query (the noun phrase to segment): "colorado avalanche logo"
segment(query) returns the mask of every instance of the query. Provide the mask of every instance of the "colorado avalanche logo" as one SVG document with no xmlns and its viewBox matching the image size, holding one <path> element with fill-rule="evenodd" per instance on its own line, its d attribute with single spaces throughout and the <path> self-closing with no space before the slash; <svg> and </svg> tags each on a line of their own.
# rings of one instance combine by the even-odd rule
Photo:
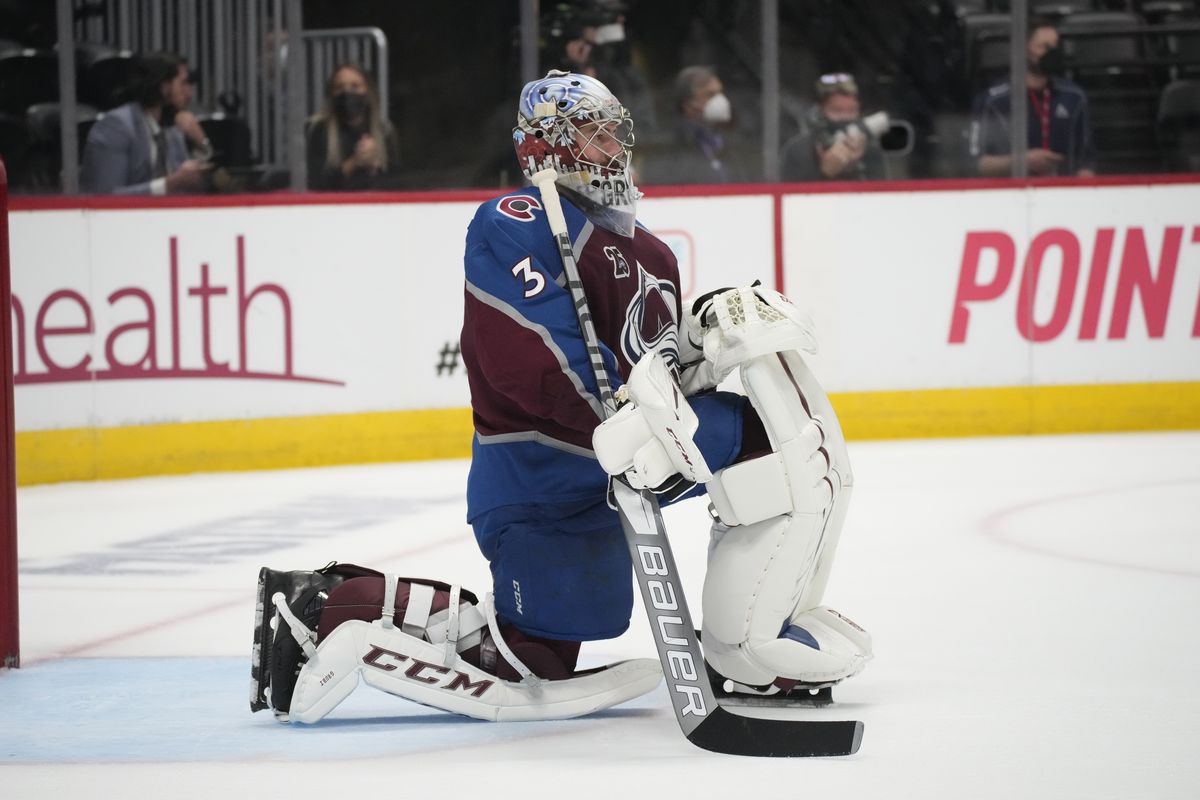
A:
<svg viewBox="0 0 1200 800">
<path fill-rule="evenodd" d="M 626 360 L 632 365 L 648 352 L 656 348 L 662 348 L 668 367 L 676 367 L 678 363 L 678 332 L 676 314 L 677 289 L 668 281 L 661 281 L 648 273 L 637 263 L 639 290 L 628 306 L 621 336 L 621 347 Z"/>
<path fill-rule="evenodd" d="M 537 199 L 528 195 L 516 195 L 502 198 L 496 205 L 497 210 L 506 216 L 519 221 L 525 222 L 532 221 L 535 217 L 532 210 L 543 208 Z"/>
</svg>

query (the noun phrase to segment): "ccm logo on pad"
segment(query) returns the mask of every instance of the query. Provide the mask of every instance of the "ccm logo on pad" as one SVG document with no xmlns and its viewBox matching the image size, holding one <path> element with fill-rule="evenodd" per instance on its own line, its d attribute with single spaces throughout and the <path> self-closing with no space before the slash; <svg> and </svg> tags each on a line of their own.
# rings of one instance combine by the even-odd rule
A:
<svg viewBox="0 0 1200 800">
<path fill-rule="evenodd" d="M 444 690 L 453 692 L 460 689 L 469 693 L 475 697 L 481 697 L 495 682 L 487 679 L 472 683 L 467 674 L 438 665 L 418 660 L 373 644 L 371 649 L 362 659 L 365 664 L 387 672 L 397 671 L 403 662 L 410 662 L 403 673 L 405 677 L 413 681 L 429 685 L 435 685 Z"/>
</svg>

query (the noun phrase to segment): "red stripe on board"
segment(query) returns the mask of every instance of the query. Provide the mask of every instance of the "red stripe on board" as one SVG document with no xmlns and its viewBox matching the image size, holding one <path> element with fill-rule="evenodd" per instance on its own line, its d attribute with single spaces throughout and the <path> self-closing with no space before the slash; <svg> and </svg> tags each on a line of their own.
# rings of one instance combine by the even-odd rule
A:
<svg viewBox="0 0 1200 800">
<path fill-rule="evenodd" d="M 461 202 L 480 203 L 515 189 L 515 187 L 491 189 L 470 189 L 391 192 L 325 193 L 278 193 L 208 196 L 151 197 L 141 196 L 10 196 L 10 211 L 73 210 L 129 210 L 330 205 L 357 205 Z M 962 191 L 1059 187 L 1105 187 L 1114 186 L 1200 184 L 1200 173 L 1102 176 L 1084 178 L 987 179 L 983 178 L 769 184 L 765 183 L 642 187 L 648 198 L 741 196 L 760 195 Z"/>
<path fill-rule="evenodd" d="M 750 195 L 770 195 L 857 193 L 964 191 L 1033 188 L 1200 184 L 1200 172 L 1174 174 L 1121 175 L 1086 177 L 1059 177 L 1022 179 L 1000 178 L 967 178 L 910 180 L 818 182 L 802 183 L 714 185 L 640 187 L 650 198 L 669 197 Z"/>
<path fill-rule="evenodd" d="M 151 197 L 143 196 L 28 196 L 11 198 L 9 210 L 18 211 L 67 210 L 145 210 L 191 208 L 210 208 L 333 205 L 356 205 L 459 202 L 480 203 L 512 190 L 497 188 L 436 191 L 334 193 L 282 193 L 200 196 Z"/>
</svg>

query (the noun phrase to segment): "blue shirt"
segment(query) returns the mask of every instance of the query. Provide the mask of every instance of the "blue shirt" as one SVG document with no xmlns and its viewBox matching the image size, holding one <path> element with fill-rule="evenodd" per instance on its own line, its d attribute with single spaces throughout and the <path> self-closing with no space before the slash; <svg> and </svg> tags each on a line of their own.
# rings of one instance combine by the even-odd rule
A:
<svg viewBox="0 0 1200 800">
<path fill-rule="evenodd" d="M 1087 97 L 1079 86 L 1066 79 L 1052 78 L 1047 90 L 1028 90 L 1024 91 L 1027 108 L 1027 146 L 1031 149 L 1044 148 L 1064 156 L 1063 161 L 1058 165 L 1056 175 L 1073 175 L 1082 170 L 1095 170 L 1095 153 Z M 1010 116 L 1012 97 L 1011 85 L 1004 83 L 991 88 L 977 99 L 970 131 L 970 155 L 976 160 L 985 155 L 1006 155 L 1010 153 Z M 1043 137 L 1044 127 L 1049 136 Z"/>
</svg>

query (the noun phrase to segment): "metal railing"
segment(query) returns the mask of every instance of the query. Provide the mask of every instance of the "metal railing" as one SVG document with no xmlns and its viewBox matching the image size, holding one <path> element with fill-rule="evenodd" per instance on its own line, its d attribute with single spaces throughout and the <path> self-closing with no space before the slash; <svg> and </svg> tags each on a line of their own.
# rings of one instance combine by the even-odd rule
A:
<svg viewBox="0 0 1200 800">
<path fill-rule="evenodd" d="M 284 96 L 285 51 L 291 3 L 281 0 L 74 0 L 76 41 L 110 45 L 134 53 L 166 50 L 186 58 L 196 80 L 195 101 L 198 109 L 221 110 L 246 119 L 251 132 L 251 146 L 257 160 L 268 165 L 282 166 L 286 161 L 283 110 L 285 103 L 273 101 Z"/>
<path fill-rule="evenodd" d="M 305 71 L 308 101 L 307 114 L 311 115 L 321 110 L 327 81 L 335 67 L 342 63 L 354 63 L 366 69 L 375 77 L 382 111 L 386 117 L 389 106 L 388 57 L 388 41 L 382 30 L 374 27 L 344 28 L 307 30 L 302 34 L 305 47 Z"/>
</svg>

